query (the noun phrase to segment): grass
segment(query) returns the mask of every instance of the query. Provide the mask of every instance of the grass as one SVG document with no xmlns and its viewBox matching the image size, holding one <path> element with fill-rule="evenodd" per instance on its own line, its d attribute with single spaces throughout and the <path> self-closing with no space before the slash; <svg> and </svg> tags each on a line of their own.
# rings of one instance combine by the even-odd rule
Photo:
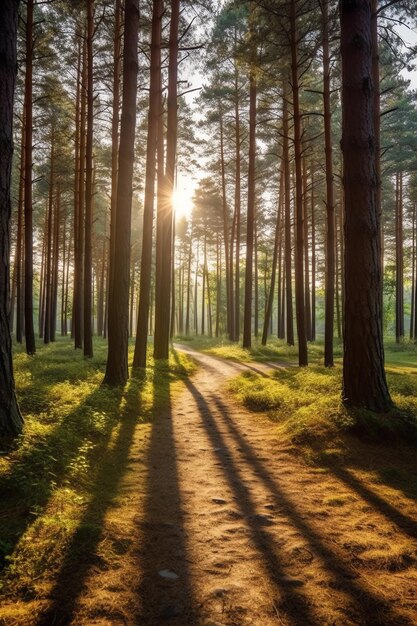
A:
<svg viewBox="0 0 417 626">
<path fill-rule="evenodd" d="M 186 343 L 191 347 L 213 356 L 241 362 L 256 361 L 261 362 L 274 361 L 278 361 L 289 364 L 297 362 L 298 356 L 297 346 L 288 346 L 283 340 L 269 340 L 266 346 L 262 346 L 260 340 L 254 340 L 251 349 L 243 349 L 240 344 L 230 341 L 225 338 L 216 338 L 188 336 L 181 336 L 176 338 L 179 343 Z M 323 358 L 323 346 L 319 343 L 313 343 L 309 345 L 309 357 L 311 363 L 318 364 Z M 342 348 L 341 343 L 336 341 L 335 350 L 335 357 L 340 359 L 342 355 Z"/>
<path fill-rule="evenodd" d="M 150 366 L 141 378 L 131 379 L 125 389 L 112 389 L 102 385 L 107 346 L 100 340 L 95 341 L 95 357 L 86 361 L 79 351 L 75 351 L 68 340 L 60 340 L 46 347 L 40 345 L 38 353 L 34 359 L 19 351 L 15 356 L 15 372 L 18 397 L 25 420 L 24 432 L 15 443 L 14 448 L 0 455 L 0 497 L 3 504 L 0 510 L 0 589 L 5 596 L 35 597 L 45 583 L 45 575 L 52 576 L 62 567 L 64 556 L 75 535 L 80 539 L 77 544 L 84 553 L 97 541 L 101 523 L 100 502 L 116 495 L 117 466 L 123 473 L 126 454 L 134 429 L 149 429 L 149 424 L 163 410 L 169 407 L 171 394 L 175 393 L 181 381 L 193 371 L 194 365 L 185 355 L 172 353 L 169 360 L 156 363 L 150 357 Z M 103 468 L 110 458 L 113 468 L 104 479 Z"/>
<path fill-rule="evenodd" d="M 277 424 L 277 430 L 280 438 L 294 444 L 313 447 L 334 446 L 337 451 L 348 434 L 355 433 L 369 441 L 417 438 L 417 345 L 406 342 L 399 344 L 386 342 L 386 366 L 389 385 L 396 408 L 391 414 L 376 417 L 372 412 L 364 410 L 347 410 L 340 401 L 341 377 L 342 346 L 338 343 L 335 348 L 335 368 L 323 368 L 323 344 L 319 342 L 309 344 L 309 354 L 310 368 L 290 368 L 273 372 L 266 378 L 251 371 L 245 372 L 232 381 L 229 388 L 249 410 L 256 412 L 266 412 Z M 184 338 L 193 347 L 211 355 L 237 361 L 277 361 L 291 365 L 297 365 L 297 348 L 279 340 L 272 340 L 264 347 L 256 340 L 249 351 L 226 339 Z"/>
</svg>

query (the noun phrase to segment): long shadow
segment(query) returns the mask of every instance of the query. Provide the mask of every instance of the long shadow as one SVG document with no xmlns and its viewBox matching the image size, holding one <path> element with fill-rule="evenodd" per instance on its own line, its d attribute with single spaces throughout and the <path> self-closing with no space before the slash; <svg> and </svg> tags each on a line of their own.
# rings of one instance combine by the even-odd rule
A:
<svg viewBox="0 0 417 626">
<path fill-rule="evenodd" d="M 121 400 L 121 393 L 115 390 L 104 397 L 101 389 L 96 389 L 64 417 L 48 434 L 45 438 L 41 438 L 25 451 L 13 465 L 10 472 L 0 478 L 0 500 L 5 506 L 0 508 L 0 529 L 2 541 L 2 552 L 0 556 L 0 569 L 6 567 L 6 555 L 12 555 L 21 538 L 38 517 L 42 515 L 55 489 L 63 482 L 71 464 L 76 459 L 82 444 L 92 436 L 92 425 L 89 417 L 92 409 L 100 411 L 103 418 L 100 427 L 100 432 L 94 434 L 98 439 L 98 450 L 105 450 L 115 424 L 114 415 Z"/>
<path fill-rule="evenodd" d="M 214 402 L 222 412 L 225 423 L 230 433 L 239 444 L 247 460 L 255 470 L 257 474 L 272 493 L 284 506 L 288 517 L 296 528 L 306 537 L 313 549 L 321 557 L 329 572 L 333 574 L 340 585 L 351 597 L 355 604 L 361 608 L 365 615 L 372 615 L 372 625 L 377 624 L 383 626 L 398 626 L 409 624 L 408 620 L 396 612 L 390 604 L 362 586 L 355 582 L 356 574 L 349 563 L 345 562 L 342 555 L 332 552 L 317 533 L 296 510 L 294 505 L 275 480 L 271 476 L 268 470 L 255 454 L 252 448 L 238 430 L 226 406 L 216 397 Z"/>
<path fill-rule="evenodd" d="M 142 575 L 138 589 L 138 605 L 136 613 L 136 623 L 142 626 L 156 626 L 167 622 L 181 626 L 197 624 L 199 610 L 194 598 L 187 557 L 187 546 L 184 525 L 184 514 L 179 483 L 178 465 L 175 446 L 171 406 L 169 376 L 164 374 L 162 370 L 158 386 L 159 393 L 165 400 L 165 408 L 156 415 L 153 423 L 147 461 L 148 474 L 145 507 L 140 526 L 141 542 L 139 560 L 139 565 Z M 178 578 L 164 578 L 159 573 L 166 570 Z M 159 366 L 166 367 L 162 361 Z"/>
<path fill-rule="evenodd" d="M 186 384 L 196 401 L 205 429 L 210 440 L 215 454 L 220 462 L 227 481 L 235 497 L 236 503 L 244 517 L 254 545 L 261 555 L 270 580 L 282 598 L 279 602 L 280 606 L 288 615 L 295 626 L 319 626 L 319 622 L 313 616 L 308 600 L 305 596 L 286 575 L 284 560 L 277 554 L 276 547 L 269 532 L 259 524 L 259 518 L 249 490 L 241 479 L 239 469 L 228 452 L 227 445 L 217 425 L 209 406 L 203 396 L 189 380 Z"/>
<path fill-rule="evenodd" d="M 321 461 L 341 482 L 343 482 L 360 496 L 371 504 L 376 508 L 388 519 L 394 523 L 406 534 L 412 538 L 417 539 L 417 521 L 411 518 L 397 509 L 367 487 L 347 470 L 339 466 Z M 380 471 L 381 480 L 392 487 L 400 487 L 406 496 L 413 499 L 417 499 L 417 493 L 407 488 L 402 485 L 398 485 L 395 480 L 388 480 L 382 476 Z M 245 363 L 244 366 L 257 372 L 265 377 L 270 376 Z M 205 368 L 216 372 L 214 367 L 205 364 Z M 359 464 L 362 469 L 366 468 Z"/>
<path fill-rule="evenodd" d="M 97 548 L 102 537 L 105 515 L 119 491 L 121 481 L 127 469 L 129 453 L 133 441 L 135 430 L 140 421 L 140 396 L 141 386 L 130 382 L 125 395 L 125 406 L 120 417 L 120 426 L 114 442 L 109 448 L 97 469 L 93 486 L 91 490 L 92 497 L 66 550 L 66 555 L 50 595 L 51 603 L 47 610 L 37 621 L 37 626 L 63 626 L 71 623 L 77 606 L 77 602 L 84 590 L 86 581 L 91 570 L 94 565 L 100 566 L 100 561 L 97 556 Z M 106 614 L 107 618 L 113 617 Z"/>
<path fill-rule="evenodd" d="M 344 562 L 342 555 L 334 553 L 326 545 L 323 540 L 304 518 L 297 511 L 294 505 L 257 456 L 247 440 L 243 437 L 234 423 L 227 407 L 220 399 L 212 395 L 213 400 L 230 435 L 234 438 L 246 460 L 269 491 L 293 525 L 308 541 L 312 549 L 320 558 L 328 571 L 335 579 L 336 585 L 350 596 L 353 603 L 367 616 L 372 616 L 372 625 L 389 626 L 399 626 L 410 623 L 401 616 L 387 603 L 368 590 L 364 589 L 355 579 L 357 575 L 348 563 Z M 283 572 L 283 562 L 274 552 L 275 547 L 265 530 L 261 532 L 252 523 L 251 530 L 254 542 L 263 558 L 271 580 L 284 595 L 285 599 L 286 609 L 295 624 L 304 625 L 321 623 L 314 620 L 308 608 L 308 600 L 299 593 L 289 588 L 280 578 Z M 217 452 L 218 457 L 222 460 L 224 473 L 239 502 L 249 523 L 254 511 L 247 489 L 238 480 L 239 471 L 233 461 L 224 462 L 224 454 Z M 214 448 L 226 448 L 225 442 L 219 430 L 214 417 L 205 399 L 190 381 L 187 385 L 197 402 L 203 422 Z"/>
<path fill-rule="evenodd" d="M 417 539 L 417 520 L 411 518 L 400 511 L 365 485 L 351 473 L 347 469 L 326 463 L 325 467 L 332 473 L 342 482 L 358 494 L 362 498 L 369 503 L 390 521 L 400 528 L 403 532 L 413 539 Z"/>
</svg>

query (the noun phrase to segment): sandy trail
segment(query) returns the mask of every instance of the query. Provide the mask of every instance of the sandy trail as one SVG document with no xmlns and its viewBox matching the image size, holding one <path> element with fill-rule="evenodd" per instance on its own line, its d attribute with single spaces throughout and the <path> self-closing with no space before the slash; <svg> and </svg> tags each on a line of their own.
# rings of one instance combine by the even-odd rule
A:
<svg viewBox="0 0 417 626">
<path fill-rule="evenodd" d="M 245 410 L 227 393 L 227 380 L 249 367 L 266 376 L 269 364 L 244 364 L 228 362 L 184 348 L 199 362 L 197 373 L 185 384 L 185 389 L 173 398 L 171 408 L 151 424 L 136 429 L 123 444 L 123 467 L 127 467 L 119 484 L 117 497 L 108 504 L 97 552 L 89 557 L 83 570 L 63 577 L 55 590 L 55 603 L 46 620 L 35 624 L 113 625 L 234 626 L 249 625 L 328 626 L 417 624 L 417 572 L 412 554 L 417 555 L 417 513 L 414 501 L 393 491 L 389 500 L 375 487 L 364 486 L 360 476 L 346 469 L 335 472 L 309 466 L 279 443 L 272 422 Z M 63 588 L 67 590 L 65 605 L 61 601 Z"/>
<path fill-rule="evenodd" d="M 142 604 L 138 623 L 148 625 L 169 622 L 178 625 L 294 624 L 299 626 L 333 624 L 402 624 L 402 618 L 375 583 L 360 576 L 349 546 L 350 533 L 361 533 L 355 525 L 364 520 L 369 533 L 369 505 L 353 496 L 347 507 L 357 506 L 358 510 L 351 528 L 344 507 L 337 511 L 323 505 L 330 491 L 340 492 L 340 481 L 330 475 L 323 478 L 280 446 L 271 423 L 242 409 L 227 393 L 227 380 L 249 367 L 263 374 L 269 369 L 269 364 L 243 364 L 227 362 L 183 348 L 199 362 L 199 372 L 186 384 L 187 388 L 172 408 L 172 415 L 155 431 L 151 452 L 152 464 L 144 541 L 146 560 L 140 593 Z M 156 572 L 167 569 L 178 575 L 178 580 L 163 580 Z M 385 533 L 387 520 L 374 519 L 376 535 Z M 374 509 L 372 517 L 382 518 Z"/>
</svg>

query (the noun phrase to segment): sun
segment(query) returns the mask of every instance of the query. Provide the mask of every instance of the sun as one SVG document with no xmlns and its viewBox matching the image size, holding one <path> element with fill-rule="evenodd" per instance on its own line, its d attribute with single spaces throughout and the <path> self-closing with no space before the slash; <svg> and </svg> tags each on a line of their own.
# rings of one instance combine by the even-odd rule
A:
<svg viewBox="0 0 417 626">
<path fill-rule="evenodd" d="M 176 187 L 173 194 L 173 203 L 176 219 L 185 217 L 186 219 L 190 218 L 193 206 L 193 197 L 195 190 L 194 183 L 190 177 L 179 173 L 177 177 Z"/>
</svg>

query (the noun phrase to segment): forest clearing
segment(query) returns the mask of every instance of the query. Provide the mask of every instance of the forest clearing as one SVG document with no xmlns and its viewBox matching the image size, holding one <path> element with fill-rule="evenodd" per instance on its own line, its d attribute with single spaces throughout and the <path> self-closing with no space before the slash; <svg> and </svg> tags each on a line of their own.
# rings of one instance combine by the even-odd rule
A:
<svg viewBox="0 0 417 626">
<path fill-rule="evenodd" d="M 274 626 L 417 626 L 417 11 L 413 0 L 4 0 L 0 1 L 0 626 Z"/>
</svg>

